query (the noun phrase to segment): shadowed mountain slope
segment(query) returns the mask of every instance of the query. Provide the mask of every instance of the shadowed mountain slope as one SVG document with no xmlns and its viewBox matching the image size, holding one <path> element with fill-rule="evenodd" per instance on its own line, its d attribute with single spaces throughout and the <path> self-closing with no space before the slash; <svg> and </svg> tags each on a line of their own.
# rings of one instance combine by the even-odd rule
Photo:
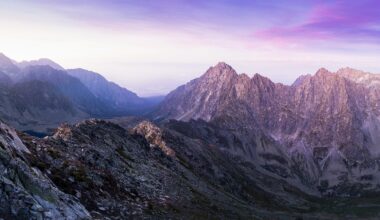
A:
<svg viewBox="0 0 380 220">
<path fill-rule="evenodd" d="M 65 122 L 70 123 L 93 117 L 100 118 L 108 118 L 132 115 L 141 115 L 150 111 L 159 103 L 160 99 L 152 98 L 140 98 L 134 93 L 113 83 L 108 81 L 99 74 L 82 69 L 66 70 L 58 64 L 48 59 L 41 59 L 33 61 L 24 61 L 20 63 L 13 61 L 4 55 L 0 53 L 0 99 L 4 101 L 0 105 L 0 114 L 2 119 L 18 129 L 26 131 L 41 133 L 41 136 L 49 132 L 61 123 Z"/>
</svg>

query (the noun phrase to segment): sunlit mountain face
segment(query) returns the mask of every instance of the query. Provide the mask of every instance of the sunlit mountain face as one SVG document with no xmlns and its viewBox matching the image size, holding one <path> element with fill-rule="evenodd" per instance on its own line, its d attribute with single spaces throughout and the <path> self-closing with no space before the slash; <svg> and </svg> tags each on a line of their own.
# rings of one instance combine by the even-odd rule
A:
<svg viewBox="0 0 380 220">
<path fill-rule="evenodd" d="M 209 1 L 161 0 L 152 1 L 112 0 L 107 1 L 67 0 L 58 1 L 38 0 L 3 0 L 0 4 L 0 219 L 272 219 L 378 219 L 380 215 L 380 162 L 380 3 L 376 1 L 277 1 L 213 0 Z"/>
</svg>

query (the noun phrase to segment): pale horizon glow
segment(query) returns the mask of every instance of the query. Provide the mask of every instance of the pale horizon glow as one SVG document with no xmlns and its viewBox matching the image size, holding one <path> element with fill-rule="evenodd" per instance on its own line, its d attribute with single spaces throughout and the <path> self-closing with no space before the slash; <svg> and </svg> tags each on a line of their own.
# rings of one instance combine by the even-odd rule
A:
<svg viewBox="0 0 380 220">
<path fill-rule="evenodd" d="M 353 1 L 345 1 L 344 7 L 340 2 L 322 1 L 290 1 L 286 4 L 275 1 L 236 1 L 186 1 L 182 0 L 148 1 L 143 2 L 114 0 L 107 1 L 65 0 L 60 1 L 34 0 L 5 0 L 0 2 L 0 52 L 17 61 L 48 58 L 67 68 L 83 68 L 100 73 L 108 79 L 142 96 L 163 95 L 192 79 L 200 76 L 210 67 L 221 61 L 228 63 L 239 73 L 255 74 L 259 73 L 270 78 L 275 82 L 290 84 L 300 75 L 316 72 L 321 66 L 333 71 L 343 67 L 349 67 L 380 74 L 379 42 L 380 36 L 380 5 L 375 1 L 364 1 L 360 3 Z M 348 16 L 355 10 L 362 10 L 367 16 Z"/>
</svg>

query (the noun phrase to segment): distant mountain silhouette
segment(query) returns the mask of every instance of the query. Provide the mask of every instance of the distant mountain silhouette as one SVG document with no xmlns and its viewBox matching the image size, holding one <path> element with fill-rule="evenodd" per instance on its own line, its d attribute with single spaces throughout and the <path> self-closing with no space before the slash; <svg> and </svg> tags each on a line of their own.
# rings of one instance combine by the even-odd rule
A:
<svg viewBox="0 0 380 220">
<path fill-rule="evenodd" d="M 101 75 L 97 73 L 83 69 L 70 69 L 66 72 L 74 77 L 79 79 L 96 97 L 115 112 L 115 114 L 121 115 L 126 114 L 136 113 L 140 111 L 147 111 L 155 105 L 155 103 L 150 101 L 150 99 L 139 98 L 136 94 L 132 92 L 127 89 L 123 88 L 116 84 L 107 80 Z"/>
<path fill-rule="evenodd" d="M 159 103 L 154 99 L 139 98 L 136 94 L 109 81 L 99 74 L 82 69 L 66 70 L 58 64 L 48 59 L 41 59 L 33 61 L 25 61 L 18 63 L 5 56 L 4 54 L 0 54 L 0 87 L 2 100 L 8 100 L 0 103 L 0 114 L 4 120 L 19 129 L 40 132 L 45 132 L 52 129 L 63 122 L 73 122 L 92 117 L 103 118 L 117 117 L 131 115 L 140 115 L 150 111 Z"/>
<path fill-rule="evenodd" d="M 51 60 L 46 58 L 41 58 L 41 59 L 29 61 L 23 61 L 19 63 L 15 64 L 20 68 L 24 68 L 30 66 L 49 66 L 55 69 L 60 70 L 66 70 L 63 67 Z"/>
</svg>

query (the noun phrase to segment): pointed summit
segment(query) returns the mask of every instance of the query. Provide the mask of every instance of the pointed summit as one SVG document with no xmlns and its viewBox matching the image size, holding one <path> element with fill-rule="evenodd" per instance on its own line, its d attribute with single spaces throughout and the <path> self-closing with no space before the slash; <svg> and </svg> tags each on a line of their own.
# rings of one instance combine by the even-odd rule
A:
<svg viewBox="0 0 380 220">
<path fill-rule="evenodd" d="M 268 81 L 272 81 L 270 79 L 258 73 L 255 73 L 253 77 L 252 78 L 253 80 Z"/>
<path fill-rule="evenodd" d="M 224 62 L 218 62 L 214 67 L 214 68 L 223 69 L 232 69 L 232 67 L 226 63 Z"/>
<path fill-rule="evenodd" d="M 364 72 L 362 71 L 354 68 L 348 67 L 343 67 L 345 68 L 340 68 L 337 72 L 337 73 L 342 72 Z"/>
<path fill-rule="evenodd" d="M 231 66 L 224 62 L 219 62 L 214 66 L 209 68 L 208 73 L 211 69 L 214 72 L 224 72 L 222 71 L 229 72 L 233 72 L 237 73 L 236 72 Z"/>
<path fill-rule="evenodd" d="M 320 75 L 330 74 L 331 72 L 325 68 L 323 67 L 321 68 L 317 71 L 315 75 L 317 76 Z"/>
<path fill-rule="evenodd" d="M 229 65 L 224 62 L 219 62 L 214 66 L 209 68 L 206 73 L 201 77 L 204 78 L 218 78 L 218 79 L 222 77 L 223 78 L 230 78 L 238 75 L 234 69 Z"/>
<path fill-rule="evenodd" d="M 352 80 L 355 79 L 362 77 L 367 74 L 366 72 L 352 68 L 348 67 L 346 67 L 338 70 L 337 73 L 338 74 L 342 76 Z"/>
<path fill-rule="evenodd" d="M 6 56 L 2 53 L 0 51 L 0 66 L 2 64 L 6 64 L 13 63 L 11 59 Z"/>
<path fill-rule="evenodd" d="M 257 85 L 260 85 L 265 87 L 266 86 L 274 86 L 274 83 L 268 78 L 258 73 L 255 73 L 253 77 L 252 76 L 251 81 Z"/>
<path fill-rule="evenodd" d="M 12 75 L 19 72 L 19 70 L 17 66 L 13 63 L 11 59 L 6 56 L 2 53 L 0 53 L 0 71 L 1 71 L 9 75 Z"/>
<path fill-rule="evenodd" d="M 299 76 L 293 83 L 292 86 L 297 86 L 301 85 L 304 81 L 312 77 L 312 75 L 310 74 L 307 74 Z"/>
<path fill-rule="evenodd" d="M 338 75 L 347 79 L 354 82 L 359 83 L 369 88 L 374 88 L 379 87 L 380 83 L 380 74 L 374 74 L 356 69 L 348 67 L 344 67 L 346 68 L 342 68 L 337 71 L 337 75 Z"/>
</svg>

